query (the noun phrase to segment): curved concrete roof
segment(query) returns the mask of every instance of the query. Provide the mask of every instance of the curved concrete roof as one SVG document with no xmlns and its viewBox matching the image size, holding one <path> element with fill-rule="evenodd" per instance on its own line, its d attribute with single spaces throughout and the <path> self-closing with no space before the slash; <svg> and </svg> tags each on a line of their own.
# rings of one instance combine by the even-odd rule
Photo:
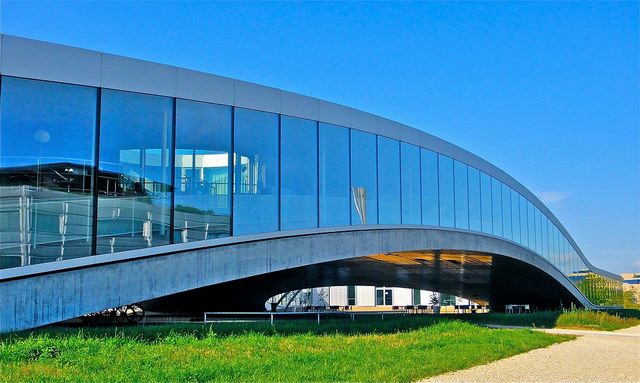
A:
<svg viewBox="0 0 640 383">
<path fill-rule="evenodd" d="M 515 291 L 523 282 L 522 275 L 533 273 L 544 274 L 545 282 L 524 286 L 525 291 L 557 304 L 556 298 L 563 299 L 565 305 L 572 301 L 588 308 L 595 308 L 566 276 L 545 259 L 520 245 L 495 236 L 455 229 L 418 226 L 388 225 L 347 227 L 284 232 L 279 235 L 263 234 L 227 238 L 225 243 L 215 240 L 179 244 L 76 259 L 88 264 L 62 268 L 57 272 L 1 281 L 0 290 L 2 308 L 0 312 L 0 332 L 21 330 L 68 319 L 110 308 L 236 281 L 309 267 L 351 260 L 375 254 L 438 249 L 452 249 L 509 260 L 509 264 L 499 276 L 511 281 L 506 285 L 496 284 L 497 275 L 486 280 L 465 279 L 474 275 L 474 262 L 461 262 L 461 273 L 452 273 L 461 278 L 460 285 L 466 285 L 469 296 L 483 286 L 506 295 L 513 302 L 522 299 L 523 290 Z M 384 263 L 396 279 L 400 275 L 408 276 L 417 272 L 389 263 Z M 340 274 L 350 274 L 339 282 L 358 281 L 357 277 L 339 266 Z M 373 280 L 380 274 L 377 269 L 359 265 Z M 452 272 L 448 269 L 436 271 L 442 275 Z M 76 261 L 70 260 L 49 263 L 53 265 Z M 293 284 L 282 287 L 300 288 Z M 36 268 L 40 265 L 25 266 L 25 268 Z M 267 291 L 265 299 L 274 292 Z M 259 295 L 265 291 L 253 291 Z"/>
<path fill-rule="evenodd" d="M 596 268 L 587 259 L 571 236 L 551 211 L 531 192 L 511 176 L 494 165 L 462 148 L 418 129 L 366 112 L 327 101 L 257 84 L 173 66 L 84 49 L 13 36 L 4 34 L 0 36 L 0 74 L 4 75 L 98 87 L 222 104 L 310 119 L 351 128 L 392 138 L 446 155 L 484 172 L 499 180 L 529 200 L 555 224 L 590 269 L 608 277 L 620 280 L 618 275 Z M 4 272 L 0 270 L 0 279 Z"/>
</svg>

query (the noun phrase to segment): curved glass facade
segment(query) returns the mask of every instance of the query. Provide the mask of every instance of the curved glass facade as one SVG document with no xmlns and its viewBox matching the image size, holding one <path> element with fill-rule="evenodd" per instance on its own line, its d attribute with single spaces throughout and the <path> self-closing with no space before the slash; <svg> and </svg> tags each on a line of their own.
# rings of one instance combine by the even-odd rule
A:
<svg viewBox="0 0 640 383">
<path fill-rule="evenodd" d="M 336 226 L 388 224 L 406 224 L 455 228 L 493 235 L 519 244 L 543 257 L 569 277 L 595 304 L 616 304 L 621 282 L 592 273 L 559 229 L 533 203 L 503 182 L 457 159 L 384 136 L 316 121 L 222 105 L 121 91 L 7 77 L 1 77 L 0 102 L 0 269 L 120 251 L 248 234 Z"/>
</svg>

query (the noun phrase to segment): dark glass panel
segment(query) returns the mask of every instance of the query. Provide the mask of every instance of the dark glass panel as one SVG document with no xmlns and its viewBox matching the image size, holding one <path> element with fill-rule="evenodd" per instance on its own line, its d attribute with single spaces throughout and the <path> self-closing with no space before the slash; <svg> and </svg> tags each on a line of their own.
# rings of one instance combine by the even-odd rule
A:
<svg viewBox="0 0 640 383">
<path fill-rule="evenodd" d="M 503 236 L 502 217 L 502 184 L 498 179 L 493 178 L 491 179 L 492 185 L 492 218 L 493 234 L 497 236 Z"/>
<path fill-rule="evenodd" d="M 455 200 L 455 226 L 458 228 L 469 229 L 469 206 L 468 183 L 468 176 L 467 165 L 458 161 L 454 161 Z"/>
<path fill-rule="evenodd" d="M 379 224 L 401 224 L 401 216 L 400 167 L 400 146 L 399 141 L 379 136 L 378 139 L 378 174 Z"/>
<path fill-rule="evenodd" d="M 547 237 L 548 229 L 548 223 L 549 223 L 547 218 L 543 213 L 542 216 L 542 226 L 542 253 L 543 257 L 549 259 L 548 242 L 548 235 Z"/>
<path fill-rule="evenodd" d="M 309 228 L 318 227 L 318 141 L 317 122 L 282 115 L 281 123 L 281 230 L 287 230 Z"/>
<path fill-rule="evenodd" d="M 454 206 L 454 186 L 453 165 L 453 161 L 451 158 L 438 154 L 439 185 L 440 218 L 440 226 L 453 227 L 455 226 Z"/>
<path fill-rule="evenodd" d="M 91 255 L 92 211 L 92 187 L 94 174 L 94 164 L 97 90 L 93 88 L 60 84 L 56 83 L 3 77 L 0 109 L 2 113 L 0 123 L 0 269 L 71 258 Z"/>
<path fill-rule="evenodd" d="M 511 210 L 512 214 L 511 218 L 513 238 L 513 242 L 521 243 L 521 238 L 520 215 L 520 201 L 519 194 L 515 190 L 511 190 Z"/>
<path fill-rule="evenodd" d="M 375 135 L 355 130 L 351 130 L 351 190 L 353 197 L 351 207 L 351 221 L 353 225 L 370 224 L 378 224 L 377 169 L 377 140 Z"/>
<path fill-rule="evenodd" d="M 349 153 L 349 128 L 320 123 L 319 137 L 320 141 L 319 145 L 320 201 L 320 227 L 341 226 L 346 226 L 350 224 L 350 209 L 351 203 Z"/>
<path fill-rule="evenodd" d="M 511 216 L 512 216 L 511 209 L 511 189 L 506 185 L 502 183 L 502 211 L 503 233 L 503 237 L 507 239 L 513 239 L 512 227 Z"/>
<path fill-rule="evenodd" d="M 470 230 L 478 231 L 478 232 L 482 231 L 481 199 L 480 180 L 480 171 L 472 167 L 468 167 L 468 179 L 469 201 L 469 216 Z"/>
<path fill-rule="evenodd" d="M 481 172 L 481 202 L 482 224 L 482 232 L 491 234 L 493 233 L 492 204 L 492 190 L 491 177 L 485 173 Z"/>
<path fill-rule="evenodd" d="M 226 237 L 230 235 L 230 227 L 231 179 L 230 175 L 232 112 L 231 107 L 177 99 L 176 112 L 175 188 L 174 239 L 175 243 Z"/>
<path fill-rule="evenodd" d="M 535 211 L 534 206 L 531 202 L 527 200 L 527 208 L 528 230 L 529 237 L 528 244 L 529 249 L 535 251 L 536 247 L 536 231 L 535 220 L 534 215 L 535 217 Z"/>
<path fill-rule="evenodd" d="M 420 149 L 416 146 L 405 143 L 401 143 L 401 164 L 402 168 L 401 172 L 402 188 L 402 224 L 421 224 L 421 197 L 420 193 L 421 189 L 420 166 Z"/>
<path fill-rule="evenodd" d="M 536 206 L 535 209 L 535 213 L 534 217 L 535 217 L 536 239 L 536 245 L 535 249 L 538 254 L 542 255 L 542 249 L 543 245 L 542 240 L 542 215 L 540 211 Z"/>
<path fill-rule="evenodd" d="M 278 191 L 279 181 L 279 116 L 275 114 L 244 109 L 236 107 L 234 126 L 234 176 L 233 233 L 237 235 L 278 231 L 279 199 Z"/>
<path fill-rule="evenodd" d="M 173 189 L 171 183 L 172 158 L 173 154 L 172 146 L 173 102 L 171 98 L 110 90 L 103 90 L 102 95 L 100 141 L 98 223 L 98 253 L 107 253 L 168 244 L 170 240 L 169 232 L 171 196 Z"/>
<path fill-rule="evenodd" d="M 520 239 L 521 239 L 520 243 L 525 247 L 529 247 L 529 242 L 528 219 L 528 201 L 521 194 L 519 197 L 520 203 L 519 201 L 520 211 L 520 223 L 521 235 Z"/>
<path fill-rule="evenodd" d="M 439 208 L 438 195 L 439 191 L 438 180 L 438 163 L 437 154 L 431 151 L 425 149 L 421 149 L 421 179 L 422 219 L 422 224 L 424 225 L 439 226 Z"/>
</svg>

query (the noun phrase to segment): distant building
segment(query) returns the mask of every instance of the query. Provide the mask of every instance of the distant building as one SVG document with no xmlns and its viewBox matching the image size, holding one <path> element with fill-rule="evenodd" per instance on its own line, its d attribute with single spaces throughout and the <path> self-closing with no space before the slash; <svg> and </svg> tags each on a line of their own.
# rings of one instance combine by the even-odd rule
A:
<svg viewBox="0 0 640 383">
<path fill-rule="evenodd" d="M 270 300 L 270 302 L 280 302 L 278 309 L 295 311 L 310 307 L 324 306 L 325 307 L 338 306 L 342 307 L 349 306 L 349 309 L 365 311 L 370 310 L 391 310 L 398 307 L 429 305 L 433 304 L 432 297 L 436 297 L 438 304 L 443 307 L 478 305 L 478 303 L 459 297 L 447 294 L 424 290 L 394 287 L 376 286 L 331 286 L 305 289 L 291 292 L 285 296 L 279 295 Z"/>
</svg>

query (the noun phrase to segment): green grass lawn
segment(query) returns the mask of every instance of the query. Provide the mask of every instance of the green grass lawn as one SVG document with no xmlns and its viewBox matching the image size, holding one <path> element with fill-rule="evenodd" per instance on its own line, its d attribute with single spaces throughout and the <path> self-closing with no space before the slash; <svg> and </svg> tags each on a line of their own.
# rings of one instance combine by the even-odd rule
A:
<svg viewBox="0 0 640 383">
<path fill-rule="evenodd" d="M 556 321 L 556 327 L 561 328 L 570 328 L 596 330 L 613 331 L 634 326 L 640 325 L 640 319 L 632 316 L 623 317 L 618 314 L 612 314 L 602 311 L 576 310 L 561 314 Z"/>
<path fill-rule="evenodd" d="M 526 330 L 499 330 L 483 328 L 469 323 L 441 318 L 407 316 L 380 320 L 366 319 L 353 323 L 342 320 L 329 320 L 320 325 L 302 321 L 281 322 L 272 327 L 264 323 L 239 323 L 233 324 L 136 326 L 124 328 L 67 329 L 48 328 L 29 333 L 19 333 L 0 337 L 0 382 L 34 381 L 107 381 L 111 382 L 144 381 L 381 381 L 407 382 L 484 363 L 573 338 Z"/>
<path fill-rule="evenodd" d="M 597 311 L 576 309 L 578 310 L 558 311 L 543 311 L 534 313 L 520 314 L 514 314 L 492 313 L 477 315 L 470 314 L 458 315 L 447 315 L 448 318 L 457 318 L 467 322 L 479 324 L 489 324 L 511 326 L 519 326 L 545 328 L 569 328 L 578 329 L 612 331 L 630 327 L 640 325 L 640 310 L 624 309 Z"/>
</svg>

